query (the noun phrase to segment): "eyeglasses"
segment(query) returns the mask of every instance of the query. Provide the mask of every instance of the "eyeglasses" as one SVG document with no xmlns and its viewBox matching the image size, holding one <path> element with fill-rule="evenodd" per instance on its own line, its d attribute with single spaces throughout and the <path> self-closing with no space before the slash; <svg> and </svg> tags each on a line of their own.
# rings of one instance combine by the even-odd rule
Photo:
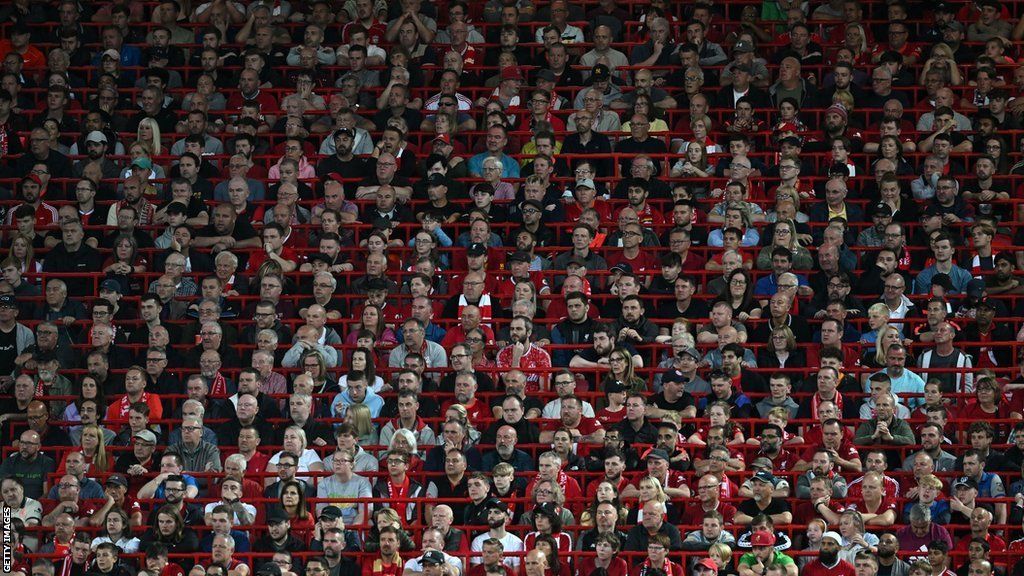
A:
<svg viewBox="0 0 1024 576">
<path fill-rule="evenodd" d="M 798 288 L 796 284 L 778 284 L 778 288 L 786 290 Z"/>
<path fill-rule="evenodd" d="M 70 483 L 61 483 L 57 486 L 62 489 L 73 489 L 71 488 L 77 489 L 80 487 L 78 484 Z"/>
</svg>

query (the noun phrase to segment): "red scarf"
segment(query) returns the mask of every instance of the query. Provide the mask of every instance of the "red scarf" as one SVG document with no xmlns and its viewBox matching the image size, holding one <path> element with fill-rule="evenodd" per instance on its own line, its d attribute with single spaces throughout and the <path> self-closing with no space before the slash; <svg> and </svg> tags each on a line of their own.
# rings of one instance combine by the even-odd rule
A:
<svg viewBox="0 0 1024 576">
<path fill-rule="evenodd" d="M 227 397 L 227 383 L 226 379 L 221 372 L 218 371 L 213 380 L 210 386 L 210 396 L 216 398 L 223 398 Z"/>
<path fill-rule="evenodd" d="M 820 401 L 822 401 L 817 393 L 812 395 L 812 413 L 811 418 L 817 420 L 818 418 L 818 406 Z M 835 397 L 832 401 L 836 404 L 837 410 L 841 415 L 842 412 L 843 402 L 841 394 L 838 390 L 835 391 Z"/>
</svg>

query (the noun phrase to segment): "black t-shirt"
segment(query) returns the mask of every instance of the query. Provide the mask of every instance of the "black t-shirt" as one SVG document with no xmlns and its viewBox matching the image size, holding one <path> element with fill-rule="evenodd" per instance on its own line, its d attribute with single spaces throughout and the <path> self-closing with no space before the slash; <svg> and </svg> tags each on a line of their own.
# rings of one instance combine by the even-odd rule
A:
<svg viewBox="0 0 1024 576">
<path fill-rule="evenodd" d="M 776 498 L 772 498 L 771 502 L 768 507 L 762 510 L 758 506 L 755 500 L 753 498 L 743 501 L 737 508 L 737 512 L 753 517 L 763 513 L 770 516 L 792 511 L 789 505 L 784 499 Z"/>
<path fill-rule="evenodd" d="M 0 329 L 0 373 L 9 374 L 13 372 L 15 368 L 14 361 L 18 354 L 17 349 L 17 325 L 15 325 L 10 332 L 5 332 Z"/>
<path fill-rule="evenodd" d="M 682 396 L 677 400 L 673 402 L 668 401 L 665 397 L 664 392 L 658 394 L 650 398 L 652 404 L 661 409 L 666 410 L 680 412 L 691 406 L 695 406 L 695 401 L 692 395 L 684 390 Z"/>
</svg>

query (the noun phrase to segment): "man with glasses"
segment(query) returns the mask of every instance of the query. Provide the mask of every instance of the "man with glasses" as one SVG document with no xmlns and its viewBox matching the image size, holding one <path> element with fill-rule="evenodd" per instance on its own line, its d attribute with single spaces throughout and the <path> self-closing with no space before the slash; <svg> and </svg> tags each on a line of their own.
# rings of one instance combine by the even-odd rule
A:
<svg viewBox="0 0 1024 576">
<path fill-rule="evenodd" d="M 41 442 L 39 434 L 32 430 L 25 430 L 19 437 L 17 452 L 9 455 L 0 466 L 0 477 L 10 477 L 17 478 L 24 488 L 25 496 L 38 501 L 47 491 L 48 484 L 47 477 L 57 469 L 55 461 L 48 455 L 40 451 Z"/>
<path fill-rule="evenodd" d="M 183 461 L 183 470 L 193 472 L 207 472 L 214 471 L 218 472 L 222 470 L 219 448 L 214 444 L 202 439 L 204 428 L 202 420 L 198 418 L 186 418 L 182 421 L 181 430 L 181 442 L 171 445 L 168 449 L 180 455 Z M 205 477 L 197 480 L 201 488 L 209 481 Z"/>
<path fill-rule="evenodd" d="M 372 511 L 372 505 L 358 502 L 353 499 L 368 499 L 372 497 L 372 487 L 369 481 L 364 477 L 355 473 L 353 469 L 354 452 L 340 448 L 335 449 L 332 460 L 333 475 L 319 480 L 316 491 L 317 498 L 322 500 L 317 506 L 317 514 L 329 505 L 328 500 L 349 499 L 353 501 L 335 503 L 342 511 L 342 518 L 346 525 L 361 525 Z M 328 548 L 328 543 L 325 535 L 324 546 L 326 552 Z"/>
<path fill-rule="evenodd" d="M 60 479 L 56 487 L 57 491 L 57 502 L 48 514 L 43 517 L 42 522 L 43 526 L 54 526 L 61 527 L 65 518 L 71 519 L 73 525 L 84 525 L 90 515 L 91 510 L 87 509 L 86 504 L 81 497 L 81 485 L 79 479 L 69 474 L 64 474 Z"/>
</svg>

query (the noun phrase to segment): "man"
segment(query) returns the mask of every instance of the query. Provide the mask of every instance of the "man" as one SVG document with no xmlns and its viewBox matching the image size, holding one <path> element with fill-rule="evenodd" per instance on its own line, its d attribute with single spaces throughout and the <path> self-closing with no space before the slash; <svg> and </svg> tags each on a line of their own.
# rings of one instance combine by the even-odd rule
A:
<svg viewBox="0 0 1024 576">
<path fill-rule="evenodd" d="M 488 128 L 485 142 L 487 150 L 474 156 L 469 160 L 468 167 L 470 174 L 476 177 L 481 177 L 483 173 L 483 163 L 486 158 L 494 158 L 502 164 L 502 179 L 519 178 L 520 164 L 513 158 L 504 153 L 504 149 L 508 142 L 507 129 L 499 125 Z"/>
<path fill-rule="evenodd" d="M 737 511 L 734 506 L 721 500 L 721 488 L 722 481 L 716 474 L 706 474 L 698 478 L 696 486 L 698 501 L 685 507 L 679 523 L 688 525 L 705 524 L 708 517 L 708 513 L 714 511 L 720 515 L 719 522 L 731 524 Z"/>
<path fill-rule="evenodd" d="M 957 458 L 943 449 L 943 431 L 941 427 L 933 423 L 927 423 L 918 430 L 922 449 L 907 456 L 903 463 L 903 470 L 912 472 L 917 455 L 924 454 L 932 459 L 935 471 L 940 472 L 957 471 L 956 462 Z"/>
<path fill-rule="evenodd" d="M 317 485 L 317 497 L 323 499 L 352 498 L 372 498 L 372 487 L 369 480 L 353 471 L 354 453 L 339 447 L 333 453 L 332 464 L 333 475 L 326 478 L 321 478 Z M 371 510 L 371 505 L 352 501 L 334 504 L 343 511 L 342 517 L 346 525 L 361 525 Z M 327 506 L 328 502 L 321 502 L 318 506 L 318 513 Z"/>
<path fill-rule="evenodd" d="M 51 249 L 47 254 L 43 267 L 43 272 L 70 273 L 82 273 L 101 269 L 102 259 L 98 251 L 84 242 L 85 234 L 81 223 L 77 221 L 72 221 L 61 225 L 61 233 L 62 241 Z M 80 297 L 86 295 L 87 288 L 85 283 L 75 282 L 69 287 L 71 295 Z"/>
<path fill-rule="evenodd" d="M 469 561 L 474 565 L 488 563 L 487 547 L 494 548 L 499 545 L 501 550 L 512 554 L 525 551 L 523 541 L 517 536 L 507 531 L 506 527 L 509 521 L 509 511 L 507 506 L 490 506 L 487 510 L 488 531 L 475 537 L 470 546 L 470 552 L 484 552 L 483 556 L 473 556 Z M 504 557 L 504 564 L 512 569 L 518 569 L 522 559 L 517 555 Z"/>
<path fill-rule="evenodd" d="M 427 339 L 425 326 L 424 322 L 416 318 L 410 318 L 403 323 L 402 330 L 404 338 L 402 344 L 394 348 L 389 355 L 388 363 L 390 367 L 395 368 L 403 367 L 405 358 L 410 353 L 417 353 L 423 355 L 428 368 L 445 368 L 448 364 L 447 355 L 444 349 L 436 342 Z"/>
<path fill-rule="evenodd" d="M 943 393 L 958 392 L 966 392 L 975 389 L 974 376 L 971 371 L 973 364 L 971 357 L 962 350 L 954 346 L 954 340 L 957 334 L 957 330 L 950 322 L 944 321 L 938 323 L 934 328 L 933 337 L 934 347 L 921 353 L 918 359 L 918 366 L 922 379 L 931 380 L 938 380 Z M 931 373 L 931 369 L 967 369 L 954 372 L 941 372 Z"/>
<path fill-rule="evenodd" d="M 943 234 L 931 243 L 932 253 L 935 260 L 934 264 L 920 271 L 915 279 L 915 294 L 926 294 L 930 292 L 932 279 L 937 274 L 941 273 L 949 276 L 955 293 L 964 293 L 968 283 L 973 277 L 969 272 L 954 263 L 955 250 L 952 237 L 947 234 Z"/>
<path fill-rule="evenodd" d="M 833 531 L 827 531 L 822 536 L 817 559 L 803 566 L 802 573 L 811 576 L 825 576 L 829 575 L 848 576 L 855 576 L 856 572 L 853 565 L 838 556 L 843 539 L 841 535 Z"/>
<path fill-rule="evenodd" d="M 753 497 L 740 503 L 735 516 L 735 522 L 739 524 L 749 524 L 756 515 L 763 514 L 768 515 L 775 524 L 787 524 L 791 522 L 793 517 L 789 504 L 785 500 L 773 497 L 776 484 L 776 479 L 774 475 L 768 472 L 758 472 L 752 478 L 751 485 L 753 493 Z"/>
<path fill-rule="evenodd" d="M 631 528 L 628 533 L 623 549 L 636 552 L 647 550 L 652 536 L 656 534 L 663 534 L 669 538 L 669 550 L 676 551 L 682 549 L 682 539 L 678 528 L 665 520 L 665 503 L 655 500 L 650 500 L 643 504 L 643 516 L 641 522 Z"/>
<path fill-rule="evenodd" d="M 906 404 L 912 411 L 923 404 L 924 381 L 919 375 L 905 367 L 908 352 L 902 344 L 894 343 L 889 348 L 886 354 L 886 369 L 876 374 L 883 376 L 888 376 L 891 382 L 891 389 L 897 396 L 908 393 L 918 395 L 905 399 Z M 870 386 L 865 386 L 865 392 L 870 392 Z"/>
<path fill-rule="evenodd" d="M 158 395 L 146 391 L 146 372 L 144 368 L 133 364 L 125 373 L 124 379 L 126 394 L 115 401 L 107 407 L 105 421 L 109 423 L 123 423 L 127 421 L 130 408 L 135 402 L 142 402 L 148 405 L 150 412 L 150 417 L 155 420 L 161 420 L 163 416 L 163 406 Z"/>
<path fill-rule="evenodd" d="M 25 430 L 19 437 L 17 452 L 8 456 L 0 466 L 0 477 L 16 477 L 23 487 L 26 497 L 39 501 L 48 491 L 48 475 L 56 471 L 57 465 L 51 457 L 40 451 L 40 434 L 33 430 Z"/>
<path fill-rule="evenodd" d="M 357 576 L 359 572 L 358 562 L 349 555 L 343 555 L 345 544 L 345 538 L 344 529 L 333 527 L 326 530 L 323 537 L 323 552 L 326 565 L 329 576 Z"/>
<path fill-rule="evenodd" d="M 527 377 L 527 391 L 535 392 L 545 388 L 547 377 L 546 373 L 536 373 L 552 368 L 551 357 L 543 348 L 533 345 L 531 338 L 533 331 L 533 323 L 527 316 L 515 316 L 510 324 L 510 338 L 513 342 L 499 351 L 496 360 L 499 367 L 505 370 L 513 369 L 530 371 Z"/>
<path fill-rule="evenodd" d="M 639 394 L 631 393 L 625 402 L 625 418 L 613 428 L 620 432 L 627 445 L 638 444 L 654 444 L 657 439 L 657 430 L 646 417 L 646 396 Z"/>
<path fill-rule="evenodd" d="M 856 444 L 861 445 L 879 444 L 884 445 L 909 445 L 915 443 L 914 435 L 907 421 L 896 418 L 894 413 L 895 405 L 893 399 L 888 396 L 882 396 L 875 401 L 875 418 L 862 423 L 858 428 L 855 439 Z"/>
<path fill-rule="evenodd" d="M 585 293 L 578 291 L 565 293 L 566 317 L 553 327 L 551 334 L 552 344 L 561 345 L 574 345 L 585 346 L 590 345 L 597 323 L 590 315 L 590 300 Z M 569 366 L 574 352 L 569 348 L 560 348 L 553 351 L 552 362 L 553 366 L 565 367 Z"/>
<path fill-rule="evenodd" d="M 740 576 L 757 576 L 765 573 L 767 567 L 773 565 L 781 566 L 786 576 L 797 576 L 798 572 L 796 563 L 790 557 L 775 549 L 776 537 L 772 532 L 765 530 L 759 530 L 751 534 L 750 540 L 752 548 L 751 552 L 743 554 L 740 559 L 738 565 Z"/>
</svg>

